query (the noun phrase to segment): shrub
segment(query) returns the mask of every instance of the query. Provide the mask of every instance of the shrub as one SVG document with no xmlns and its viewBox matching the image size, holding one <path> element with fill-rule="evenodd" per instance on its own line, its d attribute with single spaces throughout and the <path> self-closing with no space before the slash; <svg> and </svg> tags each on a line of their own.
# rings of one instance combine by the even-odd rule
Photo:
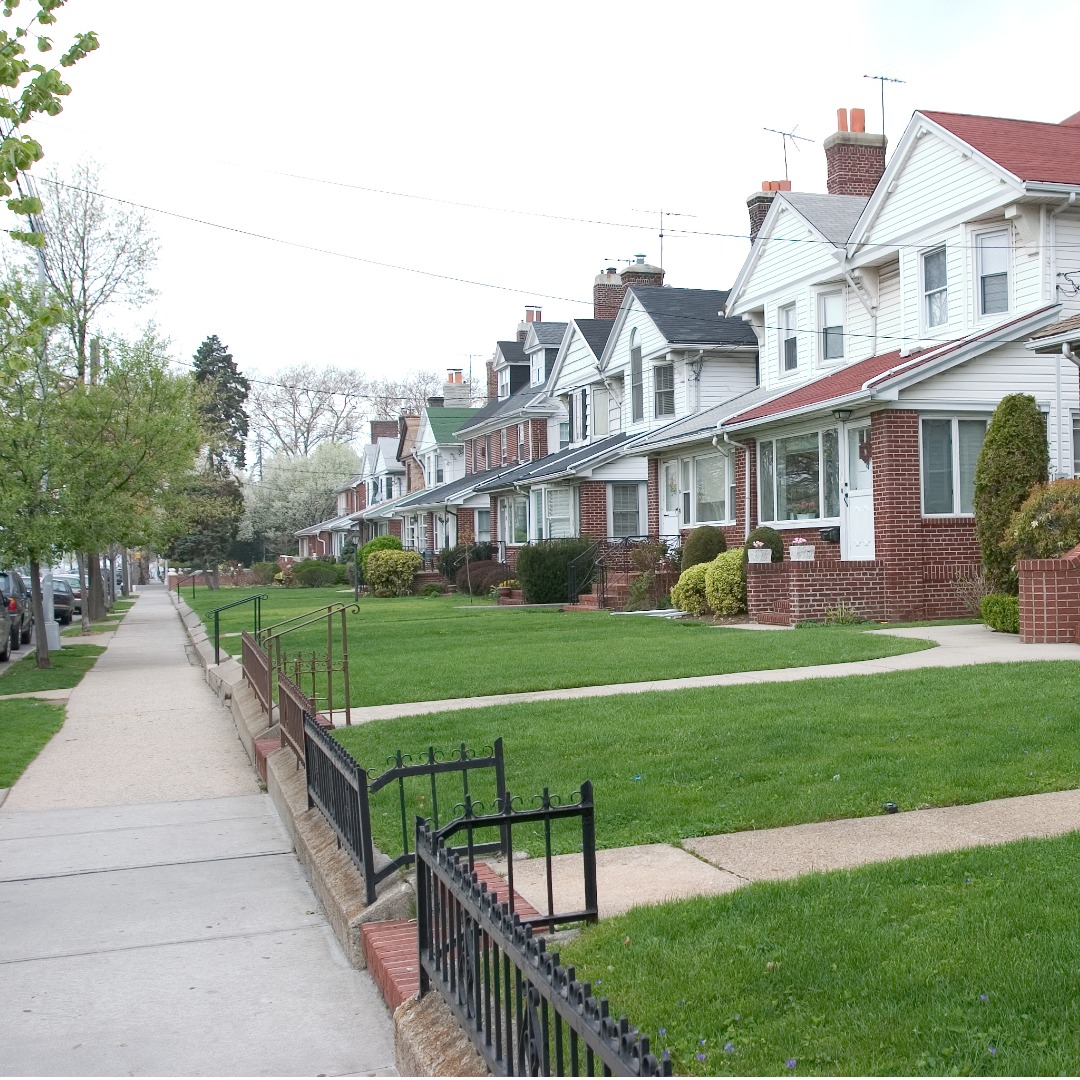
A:
<svg viewBox="0 0 1080 1080">
<path fill-rule="evenodd" d="M 467 592 L 474 596 L 486 596 L 494 585 L 513 576 L 512 572 L 505 564 L 492 560 L 469 562 L 458 570 L 455 582 L 459 591 Z"/>
<path fill-rule="evenodd" d="M 779 562 L 784 560 L 784 549 L 782 536 L 778 531 L 767 526 L 759 526 L 750 532 L 744 544 L 744 561 L 746 561 L 745 551 L 755 546 L 755 541 L 761 541 L 765 547 L 771 548 L 772 553 L 772 562 Z"/>
<path fill-rule="evenodd" d="M 327 587 L 338 583 L 338 574 L 335 567 L 325 565 L 311 564 L 301 568 L 296 575 L 302 587 L 311 588 Z"/>
<path fill-rule="evenodd" d="M 989 594 L 983 597 L 981 605 L 981 613 L 983 622 L 993 630 L 1015 634 L 1019 633 L 1019 598 L 1010 594 Z"/>
<path fill-rule="evenodd" d="M 704 615 L 709 610 L 705 592 L 706 584 L 706 576 L 710 563 L 699 563 L 683 571 L 671 592 L 671 601 L 674 607 L 694 616 Z"/>
<path fill-rule="evenodd" d="M 745 581 L 743 565 L 744 553 L 740 548 L 722 553 L 706 565 L 705 584 L 705 596 L 708 606 L 716 615 L 725 617 L 743 613 L 746 609 Z"/>
<path fill-rule="evenodd" d="M 490 542 L 462 544 L 440 550 L 436 558 L 436 566 L 440 573 L 448 580 L 454 580 L 459 569 L 467 561 L 490 561 L 494 553 L 494 546 Z"/>
<path fill-rule="evenodd" d="M 359 549 L 359 558 L 362 572 L 367 579 L 367 560 L 373 552 L 388 550 L 402 550 L 401 541 L 396 537 L 388 535 L 373 538 Z"/>
<path fill-rule="evenodd" d="M 1011 560 L 1038 558 L 1055 558 L 1064 554 L 1080 543 L 1080 478 L 1037 485 L 1010 520 L 1004 537 L 1004 547 Z"/>
<path fill-rule="evenodd" d="M 254 583 L 260 585 L 267 585 L 273 583 L 280 570 L 279 566 L 276 562 L 267 561 L 263 562 L 257 562 L 252 565 L 251 570 L 253 577 Z"/>
<path fill-rule="evenodd" d="M 987 431 L 975 472 L 974 503 L 976 536 L 989 585 L 994 591 L 1016 594 L 1019 589 L 1012 554 L 1003 544 L 1010 519 L 1028 496 L 1034 486 L 1047 481 L 1049 461 L 1045 420 L 1034 398 L 1026 394 L 1011 394 L 1003 398 L 995 411 Z"/>
<path fill-rule="evenodd" d="M 703 525 L 692 530 L 687 536 L 682 548 L 681 565 L 684 570 L 698 564 L 710 562 L 727 549 L 726 539 L 722 530 L 718 526 Z"/>
<path fill-rule="evenodd" d="M 422 566 L 422 558 L 417 552 L 397 550 L 386 548 L 370 552 L 367 558 L 365 574 L 369 585 L 376 595 L 402 596 L 412 594 L 413 578 Z"/>
<path fill-rule="evenodd" d="M 568 600 L 568 567 L 570 562 L 591 548 L 595 542 L 587 538 L 568 538 L 524 546 L 519 551 L 516 570 L 525 601 L 529 603 L 560 603 Z M 583 592 L 586 582 L 578 580 L 579 591 Z"/>
<path fill-rule="evenodd" d="M 972 575 L 966 575 L 962 570 L 957 572 L 954 582 L 954 589 L 958 598 L 968 613 L 976 617 L 981 617 L 981 601 L 990 591 L 987 585 L 985 574 L 980 570 Z"/>
</svg>

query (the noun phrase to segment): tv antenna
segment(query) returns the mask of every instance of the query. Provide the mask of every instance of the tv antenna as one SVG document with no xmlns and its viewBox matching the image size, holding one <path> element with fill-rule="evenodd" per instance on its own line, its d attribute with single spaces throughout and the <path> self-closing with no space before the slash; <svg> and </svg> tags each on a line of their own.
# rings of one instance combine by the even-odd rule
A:
<svg viewBox="0 0 1080 1080">
<path fill-rule="evenodd" d="M 789 179 L 787 150 L 788 140 L 792 140 L 792 146 L 798 151 L 797 141 L 815 142 L 815 140 L 802 136 L 796 134 L 798 125 L 796 125 L 790 132 L 776 129 L 766 128 L 762 129 L 772 133 L 781 135 L 783 142 L 784 166 L 784 177 L 785 181 Z"/>
<path fill-rule="evenodd" d="M 904 84 L 905 80 L 897 78 L 880 75 L 863 75 L 864 78 L 880 81 L 881 90 L 881 130 L 883 135 L 885 131 L 885 83 Z"/>
<path fill-rule="evenodd" d="M 655 210 L 635 208 L 631 208 L 634 212 L 651 213 L 659 214 L 660 267 L 664 266 L 663 252 L 664 244 L 664 221 L 665 217 L 696 217 L 697 215 L 681 212 L 668 211 L 661 209 Z"/>
</svg>

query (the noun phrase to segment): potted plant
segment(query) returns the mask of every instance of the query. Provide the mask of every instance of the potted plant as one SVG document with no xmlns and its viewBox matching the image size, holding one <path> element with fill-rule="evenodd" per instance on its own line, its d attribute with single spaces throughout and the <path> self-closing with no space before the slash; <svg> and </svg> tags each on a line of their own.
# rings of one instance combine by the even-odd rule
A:
<svg viewBox="0 0 1080 1080">
<path fill-rule="evenodd" d="M 791 561 L 814 561 L 815 553 L 815 546 L 811 544 L 803 537 L 797 535 L 791 542 L 790 555 Z"/>
<path fill-rule="evenodd" d="M 773 554 L 771 548 L 765 545 L 764 541 L 756 540 L 747 549 L 747 558 L 749 563 L 771 563 Z"/>
</svg>

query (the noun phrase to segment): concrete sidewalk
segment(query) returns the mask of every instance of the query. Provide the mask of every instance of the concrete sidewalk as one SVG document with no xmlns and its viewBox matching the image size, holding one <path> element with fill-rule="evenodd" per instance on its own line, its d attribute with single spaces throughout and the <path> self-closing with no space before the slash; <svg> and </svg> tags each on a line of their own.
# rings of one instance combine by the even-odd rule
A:
<svg viewBox="0 0 1080 1080">
<path fill-rule="evenodd" d="M 15 785 L 0 810 L 0 904 L 5 930 L 0 939 L 0 1069 L 6 1074 L 97 1075 L 288 1075 L 393 1074 L 392 1023 L 370 977 L 349 966 L 314 898 L 268 795 L 261 794 L 231 719 L 186 655 L 184 630 L 163 588 L 150 586 L 108 642 L 107 651 L 70 696 L 65 725 Z"/>
<path fill-rule="evenodd" d="M 373 706 L 352 709 L 352 724 L 377 720 L 470 708 L 556 700 L 580 699 L 637 693 L 772 682 L 793 682 L 813 678 L 832 678 L 934 667 L 951 667 L 985 663 L 1026 662 L 1045 660 L 1080 660 L 1080 644 L 1027 645 L 1021 643 L 1015 635 L 995 633 L 982 624 L 921 627 L 875 631 L 871 633 L 923 639 L 937 643 L 937 648 L 878 659 L 818 666 L 767 670 L 649 681 Z M 743 628 L 736 625 L 715 628 L 718 635 Z M 343 713 L 336 713 L 334 718 L 339 727 L 344 721 Z"/>
</svg>

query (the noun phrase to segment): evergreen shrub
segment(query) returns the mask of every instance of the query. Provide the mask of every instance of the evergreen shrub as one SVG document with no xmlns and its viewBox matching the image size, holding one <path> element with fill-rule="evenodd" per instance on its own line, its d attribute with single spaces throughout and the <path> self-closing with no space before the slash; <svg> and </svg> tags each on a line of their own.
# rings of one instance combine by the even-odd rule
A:
<svg viewBox="0 0 1080 1080">
<path fill-rule="evenodd" d="M 1020 626 L 1019 603 L 1019 597 L 1008 594 L 989 594 L 983 597 L 981 604 L 981 614 L 983 622 L 993 630 L 1009 633 L 1018 634 Z"/>
<path fill-rule="evenodd" d="M 254 563 L 251 568 L 254 584 L 261 585 L 267 585 L 273 583 L 277 574 L 280 572 L 280 567 L 276 562 L 268 561 Z"/>
<path fill-rule="evenodd" d="M 714 614 L 724 617 L 733 616 L 746 611 L 746 592 L 743 562 L 744 554 L 742 548 L 724 552 L 706 565 L 705 584 L 705 598 L 708 606 Z"/>
<path fill-rule="evenodd" d="M 772 554 L 772 562 L 782 562 L 784 557 L 784 549 L 782 535 L 776 530 L 767 526 L 759 526 L 750 532 L 744 544 L 744 561 L 746 561 L 745 552 L 754 547 L 756 541 L 761 541 L 765 547 L 771 548 Z"/>
<path fill-rule="evenodd" d="M 697 564 L 710 562 L 727 549 L 726 537 L 718 526 L 704 525 L 692 530 L 687 536 L 682 547 L 681 566 L 683 571 Z"/>
<path fill-rule="evenodd" d="M 568 565 L 594 545 L 594 541 L 588 538 L 567 538 L 540 543 L 525 545 L 519 550 L 516 571 L 526 603 L 562 603 L 568 600 Z M 584 591 L 587 582 L 578 580 L 579 591 Z"/>
<path fill-rule="evenodd" d="M 1037 485 L 1010 520 L 1005 534 L 1004 547 L 1011 561 L 1036 558 L 1056 558 L 1068 552 L 1080 542 L 1080 478 Z"/>
<path fill-rule="evenodd" d="M 683 571 L 671 592 L 671 602 L 674 607 L 690 615 L 699 616 L 707 614 L 708 604 L 706 597 L 706 575 L 711 563 L 699 563 Z"/>
<path fill-rule="evenodd" d="M 296 575 L 302 587 L 311 588 L 319 588 L 331 586 L 339 583 L 338 566 L 313 563 L 303 566 Z"/>
<path fill-rule="evenodd" d="M 402 544 L 399 538 L 389 535 L 385 535 L 374 538 L 362 546 L 359 551 L 359 559 L 362 572 L 367 578 L 367 561 L 372 553 L 385 550 L 402 550 Z"/>
<path fill-rule="evenodd" d="M 400 596 L 411 595 L 413 587 L 413 579 L 422 566 L 422 557 L 416 552 L 386 548 L 370 552 L 366 560 L 365 576 L 369 586 L 376 595 Z"/>
</svg>

